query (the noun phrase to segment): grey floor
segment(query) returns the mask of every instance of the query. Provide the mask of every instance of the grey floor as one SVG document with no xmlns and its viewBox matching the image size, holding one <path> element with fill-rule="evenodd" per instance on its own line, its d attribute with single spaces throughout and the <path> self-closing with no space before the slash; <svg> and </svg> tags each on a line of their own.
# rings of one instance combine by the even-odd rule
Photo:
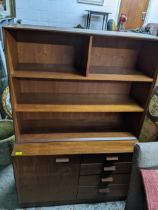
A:
<svg viewBox="0 0 158 210">
<path fill-rule="evenodd" d="M 11 165 L 4 167 L 0 167 L 0 210 L 8 210 L 21 209 L 18 207 L 17 194 L 16 196 L 15 184 L 13 174 L 13 170 Z M 39 210 L 124 210 L 124 202 L 109 202 L 107 203 L 92 204 L 74 205 L 70 205 L 53 207 L 33 208 L 28 208 L 26 209 Z"/>
</svg>

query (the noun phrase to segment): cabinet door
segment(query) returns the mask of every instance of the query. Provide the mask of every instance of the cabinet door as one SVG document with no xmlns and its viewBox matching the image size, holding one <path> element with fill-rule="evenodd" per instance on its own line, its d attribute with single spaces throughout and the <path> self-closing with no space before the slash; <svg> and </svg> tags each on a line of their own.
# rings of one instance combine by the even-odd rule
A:
<svg viewBox="0 0 158 210">
<path fill-rule="evenodd" d="M 23 204 L 40 202 L 57 201 L 74 200 L 76 199 L 77 189 L 79 170 L 79 157 L 75 156 L 62 156 L 57 157 L 47 156 L 37 157 L 14 157 L 13 159 L 15 175 L 16 182 L 19 200 L 20 203 Z"/>
</svg>

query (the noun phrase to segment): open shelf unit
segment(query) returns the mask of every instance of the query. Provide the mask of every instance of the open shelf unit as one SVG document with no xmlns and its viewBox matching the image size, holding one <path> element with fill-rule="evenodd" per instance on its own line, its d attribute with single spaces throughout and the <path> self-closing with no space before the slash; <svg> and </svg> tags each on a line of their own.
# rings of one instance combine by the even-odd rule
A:
<svg viewBox="0 0 158 210">
<path fill-rule="evenodd" d="M 97 141 L 100 135 L 108 139 L 109 132 L 118 133 L 118 138 L 122 138 L 121 133 L 129 133 L 138 139 L 151 92 L 155 80 L 157 69 L 157 59 L 155 55 L 158 51 L 158 47 L 155 44 L 155 40 L 131 37 L 111 36 L 107 34 L 103 35 L 88 34 L 74 31 L 72 32 L 62 32 L 55 30 L 37 30 L 25 27 L 16 27 L 12 26 L 5 29 L 7 55 L 10 75 L 10 83 L 12 95 L 12 101 L 16 130 L 16 137 L 18 144 L 27 141 L 31 142 L 38 141 L 38 135 L 42 136 L 43 142 L 50 141 L 50 135 L 55 142 L 53 135 L 59 134 L 64 135 L 81 133 L 79 139 L 85 139 L 86 132 L 90 133 L 95 132 L 98 136 Z M 94 138 L 90 134 L 89 139 Z M 58 141 L 62 140 L 59 136 Z"/>
</svg>

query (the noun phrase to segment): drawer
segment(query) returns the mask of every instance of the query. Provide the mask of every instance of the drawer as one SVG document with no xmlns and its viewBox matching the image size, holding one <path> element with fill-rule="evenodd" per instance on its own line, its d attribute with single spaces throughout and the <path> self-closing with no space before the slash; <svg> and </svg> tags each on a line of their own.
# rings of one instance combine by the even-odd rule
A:
<svg viewBox="0 0 158 210">
<path fill-rule="evenodd" d="M 123 154 L 108 154 L 104 156 L 106 156 L 105 159 L 106 162 L 132 162 L 133 153 L 127 153 Z"/>
<path fill-rule="evenodd" d="M 103 164 L 101 163 L 83 163 L 85 164 L 81 164 L 80 169 L 80 175 L 89 175 L 93 174 L 93 175 L 97 174 L 101 174 L 103 168 Z"/>
<path fill-rule="evenodd" d="M 92 163 L 103 163 L 105 160 L 105 155 L 104 154 L 102 155 L 96 154 L 98 155 L 82 155 L 81 158 L 81 163 L 85 164 Z"/>
<path fill-rule="evenodd" d="M 113 163 L 103 163 L 105 164 L 101 163 L 81 163 L 80 170 L 80 175 L 91 175 L 108 174 L 113 174 L 126 173 L 130 173 L 131 171 L 131 164 L 133 163 L 129 162 L 117 162 Z"/>
<path fill-rule="evenodd" d="M 126 153 L 124 154 L 112 154 L 96 155 L 83 155 L 81 158 L 81 163 L 85 164 L 86 163 L 97 163 L 112 162 L 131 162 L 132 160 L 132 153 Z"/>
<path fill-rule="evenodd" d="M 112 175 L 101 175 L 103 176 L 98 175 L 84 176 L 80 176 L 79 179 L 79 186 L 100 186 L 112 184 L 127 184 L 128 186 L 130 178 L 130 174 L 114 174 Z"/>
<path fill-rule="evenodd" d="M 114 163 L 108 164 L 110 163 L 106 164 L 104 164 L 103 171 L 103 173 L 108 174 L 115 174 L 126 173 L 126 174 L 131 172 L 132 164 L 132 162 L 118 162 Z"/>
<path fill-rule="evenodd" d="M 127 195 L 128 189 L 128 185 L 110 185 L 107 187 L 84 187 L 80 186 L 78 192 L 77 199 L 80 200 L 107 200 L 118 199 L 122 199 L 126 197 Z"/>
</svg>

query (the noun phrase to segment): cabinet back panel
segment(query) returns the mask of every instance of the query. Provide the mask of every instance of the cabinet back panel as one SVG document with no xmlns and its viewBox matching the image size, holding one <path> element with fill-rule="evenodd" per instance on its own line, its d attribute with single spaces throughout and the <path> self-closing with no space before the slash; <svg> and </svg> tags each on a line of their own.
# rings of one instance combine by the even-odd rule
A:
<svg viewBox="0 0 158 210">
<path fill-rule="evenodd" d="M 20 91 L 22 93 L 55 93 L 78 93 L 85 94 L 89 93 L 112 94 L 122 94 L 126 95 L 129 94 L 131 83 L 127 82 L 114 82 L 94 81 L 74 81 L 66 80 L 68 81 L 58 80 L 54 80 L 34 79 L 15 79 L 15 81 L 16 85 L 18 83 L 20 87 Z"/>
<path fill-rule="evenodd" d="M 33 104 L 77 104 L 75 105 L 82 104 L 91 104 L 89 105 L 96 104 L 130 104 L 131 102 L 127 98 L 129 94 L 130 90 L 131 83 L 123 82 L 124 83 L 119 82 L 85 81 L 72 81 L 54 80 L 32 79 L 15 79 L 15 88 L 17 100 L 18 103 Z"/>
<path fill-rule="evenodd" d="M 109 48 L 104 48 L 94 47 L 96 48 L 92 48 L 92 52 L 91 61 L 92 59 L 91 65 L 94 66 L 98 66 L 115 67 L 120 67 L 129 68 L 133 69 L 135 67 L 137 59 L 138 53 L 139 52 L 135 50 L 125 49 L 119 49 L 113 48 L 107 49 Z M 100 56 L 101 55 L 103 56 Z"/>
<path fill-rule="evenodd" d="M 64 64 L 69 65 L 67 64 L 73 65 L 74 63 L 75 50 L 73 46 L 52 44 L 32 43 L 30 43 L 18 42 L 18 59 L 19 63 L 30 64 Z"/>
<path fill-rule="evenodd" d="M 21 133 L 41 133 L 62 132 L 91 132 L 100 131 L 98 132 L 105 131 L 120 131 L 124 127 L 123 122 L 123 115 L 118 113 L 18 113 L 18 119 L 20 127 Z"/>
<path fill-rule="evenodd" d="M 138 55 L 142 44 L 142 42 L 128 39 L 115 38 L 109 37 L 94 37 L 93 40 L 93 44 L 91 58 L 91 67 L 95 66 L 118 67 L 123 67 L 128 69 L 132 69 L 135 67 L 137 60 Z"/>
</svg>

